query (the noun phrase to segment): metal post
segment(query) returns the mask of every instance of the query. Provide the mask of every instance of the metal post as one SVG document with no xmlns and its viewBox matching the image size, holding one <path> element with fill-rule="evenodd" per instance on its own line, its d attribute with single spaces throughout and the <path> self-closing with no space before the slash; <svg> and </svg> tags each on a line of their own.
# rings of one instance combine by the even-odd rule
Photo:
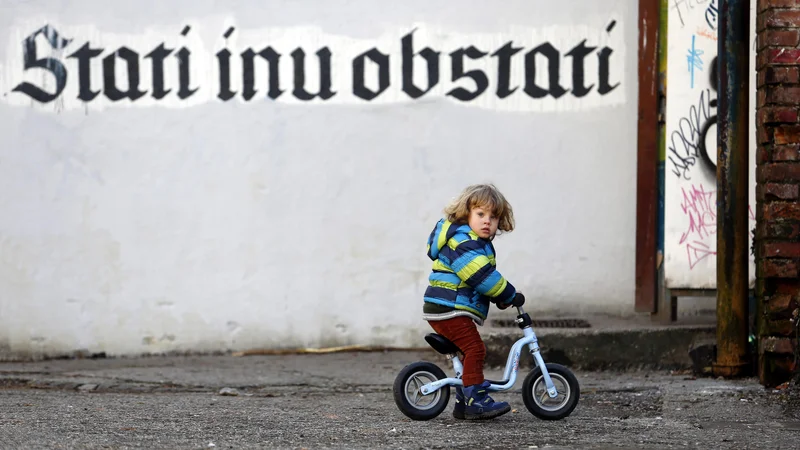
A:
<svg viewBox="0 0 800 450">
<path fill-rule="evenodd" d="M 719 80 L 718 115 L 717 220 L 717 351 L 713 371 L 715 375 L 733 377 L 743 375 L 748 365 L 748 253 L 749 241 L 748 218 L 749 108 L 749 19 L 750 9 L 748 0 L 720 0 L 718 38 L 718 66 Z"/>
<path fill-rule="evenodd" d="M 659 124 L 658 57 L 660 0 L 639 0 L 639 60 L 638 71 L 639 87 L 637 161 L 637 183 L 635 307 L 636 312 L 657 312 L 657 282 L 658 208 L 658 140 Z"/>
</svg>

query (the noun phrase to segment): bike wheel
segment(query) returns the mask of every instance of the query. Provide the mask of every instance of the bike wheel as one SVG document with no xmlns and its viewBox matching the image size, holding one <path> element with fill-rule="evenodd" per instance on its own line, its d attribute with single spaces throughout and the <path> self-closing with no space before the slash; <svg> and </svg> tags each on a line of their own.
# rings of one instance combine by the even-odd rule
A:
<svg viewBox="0 0 800 450">
<path fill-rule="evenodd" d="M 446 386 L 428 395 L 423 395 L 419 392 L 421 387 L 426 384 L 446 377 L 445 373 L 435 364 L 428 362 L 415 362 L 404 367 L 399 373 L 394 382 L 393 391 L 395 402 L 403 414 L 414 420 L 429 420 L 438 416 L 448 404 L 450 395 L 450 387 Z"/>
<path fill-rule="evenodd" d="M 546 366 L 551 379 L 557 390 L 557 396 L 550 399 L 541 368 L 537 367 L 528 374 L 523 384 L 523 400 L 528 410 L 537 417 L 544 420 L 560 420 L 570 415 L 577 405 L 580 397 L 580 387 L 577 379 L 569 369 L 559 364 L 547 363 Z"/>
</svg>

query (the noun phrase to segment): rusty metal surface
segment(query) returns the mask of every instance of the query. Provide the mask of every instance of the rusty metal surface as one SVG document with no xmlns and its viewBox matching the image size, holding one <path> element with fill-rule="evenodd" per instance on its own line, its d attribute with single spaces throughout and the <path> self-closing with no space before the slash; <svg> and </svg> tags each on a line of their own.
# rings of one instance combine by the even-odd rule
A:
<svg viewBox="0 0 800 450">
<path fill-rule="evenodd" d="M 741 376 L 748 365 L 748 249 L 749 241 L 748 218 L 749 120 L 749 2 L 745 0 L 720 0 L 718 49 L 719 75 L 717 189 L 717 353 L 713 370 L 716 375 L 727 376 Z"/>
<path fill-rule="evenodd" d="M 658 129 L 658 54 L 659 0 L 639 0 L 639 51 L 638 65 L 639 91 L 637 145 L 637 195 L 635 312 L 656 312 L 657 269 L 656 264 L 657 240 L 657 219 L 658 193 L 657 189 Z"/>
</svg>

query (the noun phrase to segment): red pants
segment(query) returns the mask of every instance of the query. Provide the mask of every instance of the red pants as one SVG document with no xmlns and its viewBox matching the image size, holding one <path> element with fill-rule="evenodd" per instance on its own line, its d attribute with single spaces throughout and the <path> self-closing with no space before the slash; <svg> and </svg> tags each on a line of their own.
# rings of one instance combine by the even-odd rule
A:
<svg viewBox="0 0 800 450">
<path fill-rule="evenodd" d="M 474 321 L 468 317 L 464 316 L 460 316 L 451 319 L 436 321 L 428 321 L 435 332 L 445 337 L 455 344 L 464 354 L 463 364 L 464 368 L 464 372 L 462 376 L 462 380 L 464 387 L 468 386 L 480 384 L 484 381 L 483 369 L 486 352 L 485 346 L 480 336 Z"/>
</svg>

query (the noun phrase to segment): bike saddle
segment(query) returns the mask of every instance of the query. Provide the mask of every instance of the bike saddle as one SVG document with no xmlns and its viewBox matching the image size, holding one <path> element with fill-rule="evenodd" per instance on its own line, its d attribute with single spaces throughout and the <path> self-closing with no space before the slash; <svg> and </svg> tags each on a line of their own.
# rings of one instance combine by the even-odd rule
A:
<svg viewBox="0 0 800 450">
<path fill-rule="evenodd" d="M 454 354 L 460 351 L 456 345 L 446 338 L 438 334 L 434 333 L 430 333 L 425 336 L 426 342 L 435 350 L 439 353 L 446 355 L 449 354 Z"/>
</svg>

